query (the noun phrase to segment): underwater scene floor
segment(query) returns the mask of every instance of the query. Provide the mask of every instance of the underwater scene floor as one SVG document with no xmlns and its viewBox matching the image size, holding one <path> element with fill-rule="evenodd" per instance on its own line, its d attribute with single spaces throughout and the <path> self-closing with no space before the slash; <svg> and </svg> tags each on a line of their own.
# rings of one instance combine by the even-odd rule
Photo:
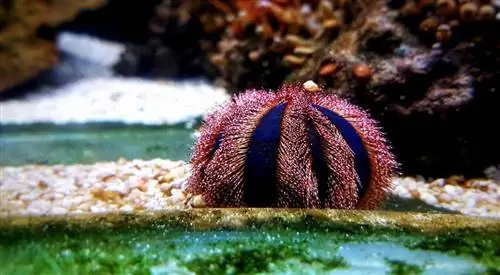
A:
<svg viewBox="0 0 500 275">
<path fill-rule="evenodd" d="M 5 274 L 283 274 L 497 274 L 500 270 L 500 255 L 497 244 L 500 240 L 500 224 L 492 220 L 483 220 L 456 215 L 416 215 L 408 216 L 391 212 L 314 211 L 263 209 L 249 209 L 243 210 L 227 209 L 223 210 L 178 211 L 140 215 L 118 215 L 68 218 L 58 217 L 52 218 L 0 220 L 0 273 Z"/>
<path fill-rule="evenodd" d="M 196 136 L 192 129 L 181 126 L 123 126 L 108 124 L 71 125 L 59 126 L 38 124 L 30 125 L 2 126 L 0 160 L 1 164 L 0 203 L 0 274 L 336 274 L 498 274 L 500 270 L 500 253 L 496 244 L 500 242 L 500 221 L 497 201 L 491 196 L 488 206 L 474 212 L 465 212 L 467 201 L 463 196 L 475 191 L 480 197 L 490 193 L 497 183 L 477 180 L 478 187 L 450 185 L 443 179 L 430 183 L 409 177 L 395 179 L 396 189 L 379 210 L 387 212 L 314 211 L 310 214 L 277 209 L 213 210 L 206 208 L 201 198 L 185 192 L 186 181 L 190 173 L 187 161 Z M 453 208 L 427 202 L 424 196 L 413 198 L 415 191 L 428 193 L 437 199 L 444 194 L 452 197 L 451 201 L 461 207 Z M 462 213 L 443 216 L 439 213 Z"/>
<path fill-rule="evenodd" d="M 441 274 L 500 274 L 500 260 L 500 192 L 498 183 L 490 179 L 425 179 L 417 177 L 399 177 L 394 179 L 395 189 L 378 212 L 362 212 L 322 210 L 236 209 L 219 210 L 206 208 L 202 199 L 186 192 L 186 181 L 190 174 L 188 162 L 201 117 L 215 104 L 227 98 L 221 92 L 216 97 L 206 88 L 170 85 L 168 92 L 133 79 L 126 86 L 119 83 L 125 80 L 100 78 L 88 82 L 84 81 L 56 91 L 52 89 L 26 98 L 1 101 L 0 152 L 0 274 Z M 96 74 L 93 65 L 84 74 Z M 153 96 L 140 96 L 153 88 Z M 73 113 L 76 103 L 79 113 Z M 156 109 L 147 107 L 153 102 Z"/>
<path fill-rule="evenodd" d="M 107 123 L 57 125 L 43 124 L 21 125 L 5 125 L 1 127 L 0 144 L 0 171 L 2 175 L 0 190 L 3 199 L 0 203 L 0 214 L 5 215 L 87 213 L 97 213 L 114 211 L 155 210 L 170 208 L 202 207 L 203 203 L 185 191 L 185 184 L 190 172 L 188 162 L 196 136 L 194 130 L 183 125 L 159 126 L 124 125 Z M 383 209 L 397 211 L 442 212 L 454 212 L 469 215 L 500 218 L 500 189 L 495 181 L 484 179 L 469 180 L 465 182 L 449 179 L 435 179 L 430 182 L 420 178 L 410 177 L 394 178 L 394 189 L 391 196 L 383 206 Z"/>
</svg>

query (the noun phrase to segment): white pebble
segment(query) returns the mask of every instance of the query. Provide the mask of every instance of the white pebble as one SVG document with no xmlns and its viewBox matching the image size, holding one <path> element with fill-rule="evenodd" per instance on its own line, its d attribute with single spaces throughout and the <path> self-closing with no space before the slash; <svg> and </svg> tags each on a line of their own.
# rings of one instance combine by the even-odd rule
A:
<svg viewBox="0 0 500 275">
<path fill-rule="evenodd" d="M 52 205 L 50 202 L 43 200 L 35 200 L 37 201 L 32 201 L 29 206 L 29 209 L 33 211 L 36 211 L 40 213 L 45 213 L 51 210 Z"/>
<path fill-rule="evenodd" d="M 103 213 L 107 212 L 105 208 L 104 207 L 96 206 L 90 206 L 90 211 L 93 213 Z"/>
<path fill-rule="evenodd" d="M 436 180 L 432 181 L 434 182 L 429 183 L 429 187 L 441 187 L 445 186 L 445 180 L 443 179 L 438 179 Z"/>
<path fill-rule="evenodd" d="M 487 190 L 488 193 L 497 193 L 497 191 L 500 195 L 500 190 L 496 184 L 489 184 Z"/>
<path fill-rule="evenodd" d="M 465 205 L 466 208 L 471 209 L 475 207 L 476 205 L 476 200 L 472 198 L 470 198 L 466 200 Z"/>
<path fill-rule="evenodd" d="M 425 193 L 421 193 L 419 198 L 428 204 L 432 205 L 436 205 L 438 202 L 438 201 L 435 196 L 431 195 L 433 194 Z"/>
<path fill-rule="evenodd" d="M 125 205 L 121 207 L 120 206 L 119 210 L 125 212 L 133 212 L 134 208 L 130 205 Z"/>
<path fill-rule="evenodd" d="M 68 209 L 66 209 L 62 207 L 54 207 L 51 209 L 51 213 L 55 215 L 63 215 L 68 213 Z"/>
<path fill-rule="evenodd" d="M 129 191 L 127 184 L 118 180 L 115 180 L 115 181 L 108 183 L 106 187 L 106 191 L 113 191 L 123 195 L 127 194 Z"/>
<path fill-rule="evenodd" d="M 445 185 L 444 187 L 444 191 L 450 195 L 454 197 L 455 197 L 463 193 L 463 189 L 460 187 L 452 185 Z"/>
<path fill-rule="evenodd" d="M 446 203 L 452 201 L 453 197 L 446 193 L 442 193 L 438 196 L 438 200 Z"/>
<path fill-rule="evenodd" d="M 22 194 L 19 198 L 19 199 L 24 201 L 28 201 L 28 202 L 36 200 L 41 194 L 38 192 L 34 190 L 28 193 Z"/>
</svg>

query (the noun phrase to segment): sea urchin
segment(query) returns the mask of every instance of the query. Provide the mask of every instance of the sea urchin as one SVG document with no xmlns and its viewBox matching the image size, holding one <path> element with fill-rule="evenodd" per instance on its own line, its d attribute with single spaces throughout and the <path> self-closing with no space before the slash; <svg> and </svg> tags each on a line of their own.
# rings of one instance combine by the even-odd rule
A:
<svg viewBox="0 0 500 275">
<path fill-rule="evenodd" d="M 201 129 L 201 136 L 195 146 L 191 163 L 193 172 L 188 183 L 188 191 L 201 195 L 206 205 L 212 207 L 291 207 L 357 209 L 373 209 L 381 203 L 390 187 L 397 165 L 388 145 L 376 122 L 363 110 L 334 95 L 325 93 L 312 82 L 303 85 L 285 84 L 276 92 L 253 90 L 234 96 L 231 101 L 210 115 Z"/>
</svg>

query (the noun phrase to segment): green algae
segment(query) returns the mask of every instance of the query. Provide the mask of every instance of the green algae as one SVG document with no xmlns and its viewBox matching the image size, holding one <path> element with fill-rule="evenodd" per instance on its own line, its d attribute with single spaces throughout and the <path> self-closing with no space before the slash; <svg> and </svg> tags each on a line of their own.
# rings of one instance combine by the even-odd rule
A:
<svg viewBox="0 0 500 275">
<path fill-rule="evenodd" d="M 386 260 L 386 262 L 389 266 L 391 270 L 390 270 L 389 274 L 392 275 L 418 275 L 423 274 L 423 268 L 417 265 L 409 264 L 402 261 L 394 260 Z"/>
<path fill-rule="evenodd" d="M 197 274 L 242 274 L 269 273 L 295 266 L 285 261 L 295 258 L 300 267 L 311 266 L 320 271 L 348 268 L 346 261 L 334 254 L 339 245 L 350 242 L 373 242 L 379 240 L 387 240 L 388 236 L 371 236 L 360 234 L 345 235 L 336 233 L 312 232 L 304 233 L 301 238 L 292 238 L 298 232 L 290 230 L 266 232 L 258 230 L 231 231 L 208 231 L 192 232 L 165 230 L 158 228 L 134 230 L 121 230 L 117 232 L 89 232 L 79 235 L 48 235 L 43 238 L 31 238 L 25 235 L 22 239 L 16 239 L 11 246 L 3 240 L 0 249 L 1 274 L 149 274 L 152 267 L 174 261 L 187 271 Z M 204 247 L 210 247 L 209 251 L 192 245 L 198 238 L 211 237 L 215 234 L 235 234 L 236 238 L 230 239 L 220 243 L 206 243 Z M 325 256 L 315 255 L 310 251 L 310 247 L 318 247 L 318 245 L 327 245 L 329 254 Z M 401 242 L 400 238 L 393 238 L 392 241 Z M 285 244 L 279 241 L 285 239 Z"/>
<path fill-rule="evenodd" d="M 500 274 L 500 244 L 500 234 L 482 234 L 478 233 L 472 234 L 469 232 L 462 230 L 459 230 L 440 235 L 428 235 L 427 238 L 421 238 L 417 241 L 404 243 L 408 248 L 413 249 L 431 250 L 436 251 L 445 252 L 452 255 L 469 256 L 475 259 L 488 267 L 490 274 Z"/>
<path fill-rule="evenodd" d="M 235 233 L 241 238 L 233 238 L 220 243 L 215 242 L 206 244 L 210 251 L 192 244 L 199 238 L 209 238 L 216 234 L 224 234 L 224 231 L 192 232 L 165 230 L 157 228 L 108 232 L 88 231 L 83 234 L 53 234 L 40 237 L 24 235 L 20 238 L 3 234 L 0 249 L 0 273 L 5 274 L 149 274 L 151 267 L 174 260 L 187 270 L 199 274 L 228 274 L 224 271 L 233 271 L 229 274 L 246 274 L 260 272 L 271 272 L 271 265 L 276 265 L 276 269 L 286 260 L 295 259 L 302 264 L 315 265 L 323 270 L 329 270 L 346 267 L 346 263 L 338 257 L 321 257 L 308 253 L 308 247 L 316 240 L 308 241 L 303 238 L 297 238 L 292 244 L 276 244 L 271 240 L 288 235 L 292 239 L 293 232 L 270 232 L 248 231 Z M 330 253 L 335 252 L 335 246 L 328 246 Z M 185 255 L 194 255 L 191 259 L 184 258 Z M 229 235 L 236 232 L 226 231 Z M 244 236 L 249 234 L 253 237 L 249 238 Z"/>
<path fill-rule="evenodd" d="M 277 210 L 255 214 L 250 210 L 229 211 L 210 210 L 202 212 L 184 211 L 169 215 L 149 215 L 145 217 L 126 215 L 94 217 L 87 222 L 76 222 L 72 219 L 47 219 L 37 223 L 33 220 L 28 223 L 0 222 L 0 274 L 150 274 L 155 267 L 160 268 L 171 262 L 183 271 L 207 274 L 229 274 L 270 273 L 307 266 L 317 271 L 349 268 L 348 262 L 337 254 L 338 248 L 350 243 L 369 243 L 384 242 L 398 244 L 413 250 L 440 251 L 447 255 L 456 255 L 472 259 L 487 270 L 487 274 L 498 274 L 500 258 L 499 248 L 500 238 L 498 223 L 486 219 L 483 227 L 466 227 L 460 219 L 466 219 L 466 223 L 481 222 L 473 219 L 457 218 L 455 227 L 426 229 L 423 221 L 414 226 L 408 216 L 401 215 L 406 222 L 391 224 L 389 215 L 354 212 L 331 212 L 338 216 L 326 215 L 323 211 L 281 212 Z M 400 270 L 408 267 L 392 262 L 392 270 Z M 446 220 L 450 216 L 436 216 L 436 220 Z M 358 218 L 368 216 L 369 222 Z M 438 223 L 431 219 L 428 224 Z M 413 219 L 419 221 L 421 216 Z"/>
<path fill-rule="evenodd" d="M 292 247 L 288 245 L 260 245 L 252 248 L 228 249 L 228 251 L 207 257 L 198 257 L 186 263 L 186 267 L 197 274 L 217 275 L 220 274 L 253 274 L 267 272 L 271 272 L 284 264 L 291 259 L 295 259 L 300 263 L 308 265 L 318 265 L 321 271 L 329 271 L 341 268 L 346 268 L 349 266 L 341 257 L 331 257 L 326 259 L 308 254 L 308 250 L 306 245 L 296 245 Z"/>
</svg>

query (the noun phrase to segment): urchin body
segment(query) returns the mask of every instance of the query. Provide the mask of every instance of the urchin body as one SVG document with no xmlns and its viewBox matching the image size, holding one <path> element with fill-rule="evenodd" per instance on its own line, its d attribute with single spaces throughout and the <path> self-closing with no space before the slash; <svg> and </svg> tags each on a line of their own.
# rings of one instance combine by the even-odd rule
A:
<svg viewBox="0 0 500 275">
<path fill-rule="evenodd" d="M 334 95 L 325 93 L 319 89 L 315 92 L 303 85 L 284 85 L 276 93 L 267 91 L 251 90 L 236 96 L 228 103 L 207 117 L 199 139 L 195 146 L 191 162 L 192 174 L 188 183 L 188 191 L 197 194 L 201 194 L 206 205 L 212 207 L 275 207 L 361 209 L 373 209 L 382 202 L 394 176 L 397 164 L 384 137 L 376 123 L 365 111 Z"/>
</svg>

